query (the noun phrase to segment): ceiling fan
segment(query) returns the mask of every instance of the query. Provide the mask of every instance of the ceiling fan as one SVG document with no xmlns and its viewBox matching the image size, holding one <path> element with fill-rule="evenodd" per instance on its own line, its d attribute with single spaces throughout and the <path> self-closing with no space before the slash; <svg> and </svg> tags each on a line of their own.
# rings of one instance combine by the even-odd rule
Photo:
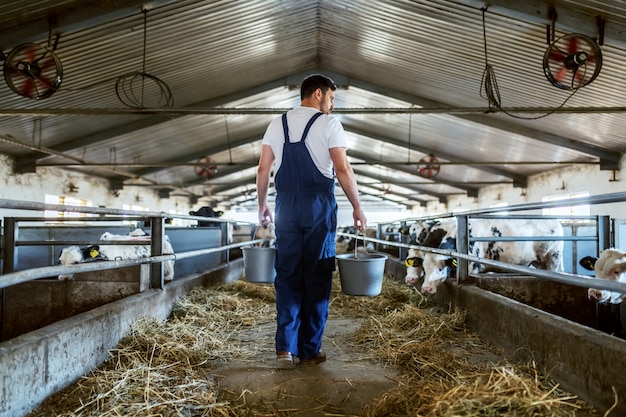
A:
<svg viewBox="0 0 626 417">
<path fill-rule="evenodd" d="M 545 52 L 543 59 L 543 70 L 549 82 L 558 88 L 565 90 L 575 90 L 591 83 L 598 75 L 602 66 L 602 55 L 601 50 L 596 41 L 585 35 L 573 33 L 562 36 L 551 43 Z"/>
<path fill-rule="evenodd" d="M 43 99 L 49 97 L 57 91 L 62 83 L 63 71 L 61 63 L 57 55 L 53 52 L 53 48 L 45 47 L 35 43 L 26 43 L 13 48 L 7 55 L 1 54 L 0 59 L 4 59 L 3 70 L 4 78 L 7 85 L 12 91 L 21 96 L 33 99 Z"/>
</svg>

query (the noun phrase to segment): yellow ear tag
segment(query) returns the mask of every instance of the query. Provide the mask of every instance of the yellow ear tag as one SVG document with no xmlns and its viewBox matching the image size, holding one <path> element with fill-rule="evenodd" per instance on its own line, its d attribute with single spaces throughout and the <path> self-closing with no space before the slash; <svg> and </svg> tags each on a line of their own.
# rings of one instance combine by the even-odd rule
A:
<svg viewBox="0 0 626 417">
<path fill-rule="evenodd" d="M 96 258 L 99 254 L 98 250 L 94 249 L 91 249 L 89 253 L 90 257 L 92 258 Z"/>
<path fill-rule="evenodd" d="M 407 258 L 405 262 L 405 264 L 407 267 L 411 267 L 414 266 L 414 259 L 411 259 Z"/>
</svg>

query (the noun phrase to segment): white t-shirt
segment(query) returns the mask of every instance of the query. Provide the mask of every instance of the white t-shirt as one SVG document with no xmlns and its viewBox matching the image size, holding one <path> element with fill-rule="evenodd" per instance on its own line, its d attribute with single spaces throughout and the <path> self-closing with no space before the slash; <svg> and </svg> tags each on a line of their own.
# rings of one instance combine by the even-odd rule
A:
<svg viewBox="0 0 626 417">
<path fill-rule="evenodd" d="M 329 149 L 336 147 L 346 147 L 345 133 L 341 122 L 330 115 L 323 113 L 313 124 L 305 140 L 305 144 L 315 164 L 320 172 L 328 178 L 333 178 L 332 161 L 330 157 Z M 262 141 L 262 145 L 270 145 L 275 156 L 274 173 L 278 172 L 281 164 L 284 140 L 284 134 L 281 115 L 273 119 L 266 131 Z M 290 142 L 298 142 L 301 138 L 306 125 L 313 115 L 320 111 L 314 108 L 299 106 L 287 112 L 287 120 Z"/>
</svg>

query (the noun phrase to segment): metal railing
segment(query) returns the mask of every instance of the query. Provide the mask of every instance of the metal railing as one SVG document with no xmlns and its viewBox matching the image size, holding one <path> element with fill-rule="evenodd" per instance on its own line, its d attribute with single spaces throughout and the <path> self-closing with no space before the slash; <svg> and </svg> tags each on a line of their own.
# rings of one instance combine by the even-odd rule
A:
<svg viewBox="0 0 626 417">
<path fill-rule="evenodd" d="M 388 223 L 377 225 L 378 238 L 386 225 L 397 224 L 404 225 L 417 222 L 447 218 L 457 218 L 457 234 L 460 238 L 455 251 L 384 240 L 376 238 L 369 238 L 359 234 L 337 233 L 338 235 L 361 239 L 384 245 L 408 249 L 413 248 L 426 252 L 455 257 L 462 261 L 457 268 L 457 283 L 463 277 L 468 276 L 468 262 L 474 262 L 492 266 L 499 269 L 587 288 L 593 288 L 622 293 L 626 294 L 626 284 L 582 275 L 550 271 L 516 265 L 474 256 L 468 254 L 469 243 L 479 241 L 519 241 L 524 240 L 531 241 L 550 240 L 573 241 L 595 241 L 598 254 L 605 249 L 611 247 L 611 219 L 607 216 L 550 216 L 534 214 L 516 215 L 514 219 L 557 219 L 561 220 L 582 219 L 592 220 L 596 222 L 596 236 L 574 236 L 500 237 L 468 237 L 468 223 L 470 218 L 507 219 L 512 216 L 494 215 L 498 213 L 528 211 L 568 206 L 591 205 L 626 202 L 626 192 L 585 197 L 581 197 L 560 201 L 521 204 L 494 208 L 473 210 L 456 213 L 447 213 L 430 216 L 408 218 Z"/>
<path fill-rule="evenodd" d="M 527 267 L 478 257 L 457 251 L 441 249 L 417 245 L 408 244 L 397 242 L 391 242 L 379 239 L 366 237 L 362 235 L 339 232 L 336 234 L 344 236 L 407 249 L 416 249 L 425 252 L 459 258 L 469 262 L 475 262 L 496 267 L 503 270 L 520 273 L 522 274 L 587 288 L 593 288 L 623 293 L 626 294 L 626 284 L 579 275 L 560 272 L 556 272 Z M 551 236 L 550 240 L 557 240 L 559 239 Z"/>
<path fill-rule="evenodd" d="M 69 274 L 107 270 L 144 264 L 159 264 L 166 261 L 177 260 L 199 256 L 263 242 L 263 239 L 257 239 L 213 248 L 184 252 L 168 255 L 162 255 L 130 260 L 113 260 L 97 262 L 93 262 L 70 265 L 63 265 L 34 268 L 26 270 L 8 273 L 0 276 L 0 289 L 37 279 L 49 277 L 64 274 Z"/>
<path fill-rule="evenodd" d="M 95 207 L 89 207 L 0 199 L 0 208 L 30 211 L 51 211 L 88 214 L 93 216 L 78 217 L 4 217 L 4 232 L 2 244 L 3 252 L 3 272 L 0 276 L 0 290 L 15 284 L 56 275 L 112 269 L 143 264 L 151 263 L 151 287 L 163 289 L 164 285 L 162 262 L 193 257 L 218 252 L 226 251 L 228 262 L 228 250 L 246 245 L 262 242 L 262 240 L 252 240 L 235 244 L 226 244 L 224 239 L 219 247 L 165 255 L 162 251 L 165 232 L 165 219 L 170 218 L 208 222 L 213 222 L 221 226 L 223 231 L 227 231 L 225 226 L 230 223 L 247 223 L 233 220 L 159 212 L 153 212 Z M 151 224 L 150 243 L 152 256 L 134 260 L 114 260 L 63 266 L 59 265 L 34 268 L 22 271 L 14 271 L 14 263 L 16 255 L 16 248 L 20 246 L 53 245 L 83 245 L 96 244 L 100 245 L 113 244 L 118 245 L 131 244 L 136 245 L 142 243 L 135 240 L 95 241 L 87 240 L 57 240 L 31 241 L 19 239 L 19 222 L 112 222 L 147 221 Z"/>
</svg>

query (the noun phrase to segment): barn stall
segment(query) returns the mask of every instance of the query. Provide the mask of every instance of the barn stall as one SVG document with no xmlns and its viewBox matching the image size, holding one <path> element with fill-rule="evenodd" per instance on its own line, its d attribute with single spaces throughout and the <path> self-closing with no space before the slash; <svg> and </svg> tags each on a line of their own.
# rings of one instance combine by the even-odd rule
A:
<svg viewBox="0 0 626 417">
<path fill-rule="evenodd" d="M 24 388 L 23 394 L 15 390 L 6 403 L 21 407 L 30 402 L 31 409 L 46 397 L 53 395 L 44 407 L 58 407 L 60 397 L 67 398 L 66 391 L 56 392 L 70 385 L 73 380 L 84 377 L 103 363 L 109 355 L 108 350 L 119 351 L 117 343 L 136 331 L 132 329 L 144 315 L 159 320 L 168 320 L 171 310 L 176 311 L 176 302 L 198 286 L 212 288 L 219 283 L 227 283 L 240 280 L 243 273 L 242 259 L 238 259 L 209 270 L 199 276 L 180 277 L 161 289 L 157 286 L 51 324 L 2 343 L 3 369 Z M 536 372 L 544 372 L 575 396 L 593 405 L 589 415 L 594 415 L 593 406 L 605 411 L 610 409 L 621 413 L 621 387 L 618 376 L 621 371 L 609 360 L 611 367 L 598 369 L 609 357 L 622 355 L 625 347 L 623 340 L 523 303 L 501 296 L 495 291 L 484 291 L 477 286 L 448 284 L 444 286 L 429 306 L 440 305 L 445 312 L 452 305 L 461 307 L 462 321 L 496 347 L 503 349 L 500 353 L 502 361 L 507 357 L 519 364 L 534 362 L 540 367 Z M 387 285 L 400 285 L 402 289 L 393 291 L 409 291 L 415 297 L 415 291 L 398 282 L 401 260 L 391 258 L 386 267 Z M 394 305 L 395 314 L 414 303 L 426 302 L 422 295 L 415 299 L 396 294 L 389 302 Z M 273 356 L 271 346 L 265 345 L 266 350 L 261 353 L 261 373 L 273 372 Z M 397 407 L 387 403 L 375 405 L 378 397 L 383 391 L 368 391 L 371 398 L 362 399 L 361 406 L 376 407 Z M 555 400 L 561 410 L 581 407 L 567 403 L 570 394 L 560 392 Z M 216 350 L 214 360 L 228 364 L 218 372 L 229 372 L 229 355 Z M 236 339 L 220 343 L 224 345 L 235 344 L 234 349 L 241 349 L 250 336 L 241 336 L 242 340 Z M 49 384 L 36 387 L 31 386 L 43 368 Z M 343 307 L 361 309 L 358 303 L 349 297 L 340 301 Z M 264 319 L 266 334 L 260 340 L 271 340 L 271 317 Z M 245 388 L 240 380 L 235 379 L 225 392 Z M 397 359 L 385 359 L 399 366 L 399 372 L 406 372 L 410 365 L 396 363 Z M 228 407 L 236 407 L 234 413 L 241 413 L 240 404 L 231 397 Z M 70 368 L 58 366 L 68 360 L 82 365 Z M 485 355 L 492 361 L 494 353 L 474 352 L 471 357 Z M 465 393 L 470 399 L 487 394 L 471 391 Z M 223 390 L 213 387 L 215 398 L 226 395 Z M 375 365 L 362 363 L 368 376 Z M 553 416 L 554 410 L 549 407 L 539 412 Z M 593 237 L 594 245 L 603 240 L 596 232 Z M 500 389 L 495 386 L 487 389 L 491 396 Z M 378 314 L 364 309 L 365 317 Z M 305 381 L 315 380 L 315 376 L 304 375 Z M 536 292 L 541 285 L 529 289 L 526 293 Z M 9 414 L 19 412 L 19 408 L 9 408 Z M 544 388 L 538 388 L 538 395 L 545 395 Z M 368 357 L 375 355 L 376 350 L 369 350 Z M 219 316 L 227 311 L 212 311 Z M 153 407 L 168 407 L 167 402 Z M 342 333 L 341 337 L 359 337 Z M 503 323 L 501 318 L 504 313 L 508 319 Z M 451 412 L 459 412 L 458 408 L 450 407 Z M 418 402 L 410 407 L 424 407 Z M 345 323 L 339 327 L 353 328 Z M 75 409 L 83 409 L 83 405 L 76 405 Z M 597 224 L 606 225 L 606 219 Z M 584 355 L 585 361 L 580 361 L 580 355 Z M 443 398 L 452 394 L 443 392 Z M 404 401 L 400 395 L 395 401 Z M 523 406 L 514 402 L 513 407 Z M 469 344 L 477 343 L 471 338 Z M 495 403 L 498 398 L 489 398 Z M 194 404 L 198 399 L 189 399 Z M 464 412 L 473 412 L 471 407 Z M 322 391 L 319 396 L 328 395 Z M 572 339 L 581 341 L 575 344 Z M 241 302 L 233 299 L 231 303 Z M 15 368 L 19 363 L 20 371 Z M 248 371 L 251 364 L 247 362 Z"/>
</svg>

